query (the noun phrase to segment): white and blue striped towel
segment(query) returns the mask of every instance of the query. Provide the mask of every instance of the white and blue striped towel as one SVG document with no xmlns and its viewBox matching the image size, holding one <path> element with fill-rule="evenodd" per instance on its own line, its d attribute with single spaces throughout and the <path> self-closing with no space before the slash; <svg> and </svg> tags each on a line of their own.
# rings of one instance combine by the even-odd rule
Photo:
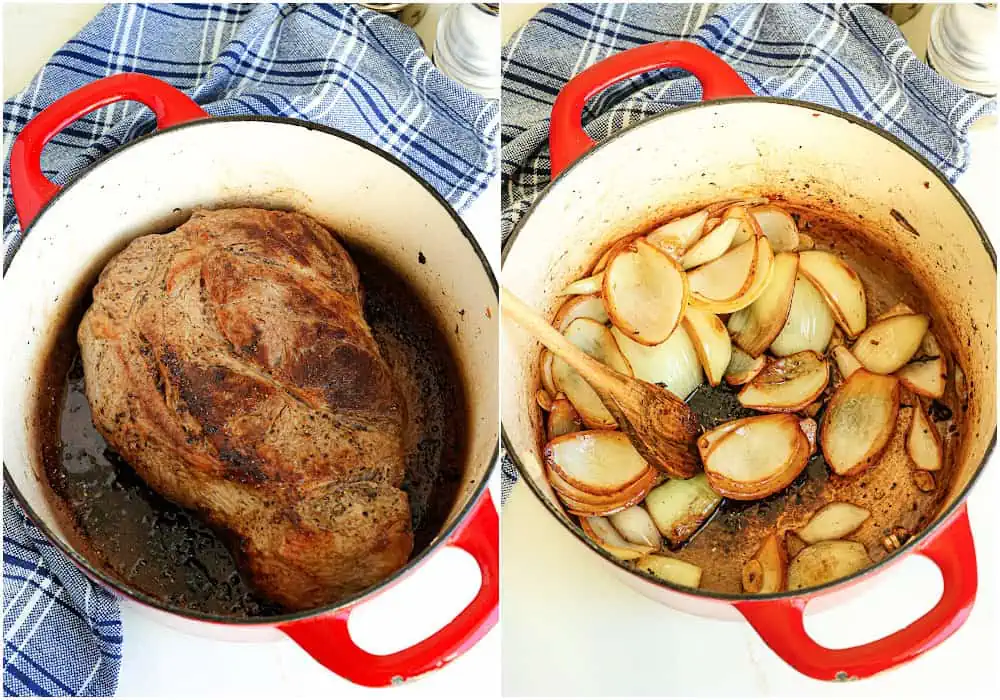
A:
<svg viewBox="0 0 1000 700">
<path fill-rule="evenodd" d="M 59 97 L 98 78 L 122 72 L 141 72 L 163 79 L 189 94 L 212 115 L 273 115 L 294 117 L 333 126 L 358 136 L 404 161 L 461 211 L 484 190 L 498 163 L 493 148 L 499 128 L 499 107 L 441 74 L 426 56 L 415 33 L 394 19 L 351 5 L 288 4 L 174 5 L 109 5 L 46 64 L 27 88 L 4 104 L 4 139 L 8 146 L 24 124 Z M 121 620 L 116 598 L 90 583 L 32 526 L 5 492 L 4 509 L 4 695 L 109 695 L 115 692 L 121 655 Z M 149 110 L 134 103 L 119 103 L 86 116 L 62 132 L 46 149 L 42 169 L 55 183 L 63 185 L 103 155 L 155 127 Z M 4 270 L 19 246 L 22 234 L 9 192 L 9 151 L 4 161 Z"/>
<path fill-rule="evenodd" d="M 860 116 L 902 139 L 954 181 L 968 166 L 967 130 L 975 120 L 996 110 L 996 101 L 964 90 L 931 70 L 912 52 L 895 23 L 867 5 L 793 4 L 738 4 L 716 5 L 602 3 L 594 4 L 551 5 L 540 12 L 509 40 L 502 54 L 502 229 L 504 240 L 549 180 L 548 120 L 556 95 L 570 78 L 610 55 L 639 45 L 669 40 L 687 40 L 714 51 L 735 69 L 756 94 L 808 100 Z M 680 71 L 667 69 L 648 73 L 619 83 L 588 102 L 583 119 L 587 133 L 597 141 L 641 119 L 700 99 L 700 86 L 694 78 Z M 508 457 L 503 458 L 503 495 L 505 499 L 518 474 Z"/>
</svg>

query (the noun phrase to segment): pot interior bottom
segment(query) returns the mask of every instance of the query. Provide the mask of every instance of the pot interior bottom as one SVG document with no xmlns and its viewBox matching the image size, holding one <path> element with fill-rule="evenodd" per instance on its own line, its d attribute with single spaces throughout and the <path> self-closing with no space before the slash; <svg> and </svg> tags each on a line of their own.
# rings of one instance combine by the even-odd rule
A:
<svg viewBox="0 0 1000 700">
<path fill-rule="evenodd" d="M 883 541 L 894 533 L 901 544 L 927 526 L 942 508 L 958 454 L 963 406 L 957 399 L 952 370 L 944 398 L 930 404 L 929 413 L 945 443 L 945 466 L 934 475 L 935 489 L 921 492 L 912 478 L 914 467 L 906 453 L 905 440 L 916 397 L 903 389 L 895 432 L 880 461 L 857 477 L 839 477 L 831 472 L 819 449 L 803 471 L 789 487 L 765 499 L 753 501 L 723 500 L 709 521 L 671 555 L 702 568 L 701 588 L 719 593 L 742 594 L 741 571 L 770 533 L 784 534 L 806 524 L 813 513 L 828 502 L 848 502 L 870 510 L 871 518 L 847 538 L 864 544 L 874 564 L 890 554 Z M 790 207 L 801 229 L 815 239 L 817 248 L 835 251 L 845 257 L 860 277 L 867 291 L 869 320 L 900 302 L 932 316 L 932 328 L 947 350 L 952 339 L 946 324 L 922 289 L 919 280 L 912 279 L 904 261 L 895 259 L 893 252 L 876 245 L 859 230 L 818 212 Z M 705 431 L 735 419 L 760 414 L 741 405 L 736 398 L 737 389 L 722 383 L 718 388 L 704 384 L 687 399 Z M 822 399 L 824 406 L 835 385 L 832 380 Z M 789 559 L 797 552 L 793 542 L 789 549 Z M 822 425 L 823 409 L 814 418 Z"/>
<path fill-rule="evenodd" d="M 111 449 L 93 426 L 75 337 L 77 324 L 90 299 L 61 333 L 47 371 L 52 402 L 39 414 L 41 451 L 52 498 L 68 524 L 73 546 L 105 574 L 174 608 L 237 618 L 258 617 L 282 614 L 281 608 L 254 594 L 225 545 L 225 534 L 209 528 L 198 516 L 171 503 L 149 488 L 128 464 Z M 354 249 L 350 252 L 359 269 L 365 294 L 365 316 L 406 401 L 409 421 L 406 437 L 407 477 L 403 487 L 410 497 L 415 542 L 413 557 L 423 551 L 440 531 L 457 498 L 462 481 L 467 432 L 464 394 L 456 365 L 437 323 L 404 280 L 370 256 Z"/>
</svg>

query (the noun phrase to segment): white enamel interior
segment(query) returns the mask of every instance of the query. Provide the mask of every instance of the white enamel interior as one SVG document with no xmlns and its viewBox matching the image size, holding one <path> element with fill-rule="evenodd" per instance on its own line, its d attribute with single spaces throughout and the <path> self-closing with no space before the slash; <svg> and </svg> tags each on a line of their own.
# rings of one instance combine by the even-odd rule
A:
<svg viewBox="0 0 1000 700">
<path fill-rule="evenodd" d="M 439 320 L 463 374 L 467 405 L 469 433 L 463 488 L 448 520 L 450 526 L 491 470 L 498 440 L 497 298 L 483 261 L 448 209 L 420 181 L 393 162 L 348 139 L 302 125 L 285 122 L 208 120 L 162 133 L 121 150 L 83 175 L 40 215 L 17 254 L 4 281 L 4 462 L 10 477 L 31 508 L 67 547 L 65 532 L 44 493 L 32 435 L 32 408 L 38 399 L 37 370 L 59 319 L 73 308 L 108 259 L 138 235 L 164 231 L 184 221 L 194 208 L 250 205 L 295 210 L 315 217 L 351 244 L 368 249 L 409 281 Z"/>
<path fill-rule="evenodd" d="M 996 273 L 973 219 L 938 174 L 886 137 L 849 119 L 801 105 L 755 99 L 709 103 L 652 119 L 624 133 L 585 156 L 555 181 L 524 219 L 503 260 L 503 283 L 516 295 L 550 319 L 562 300 L 556 293 L 586 272 L 607 243 L 626 234 L 645 231 L 675 215 L 718 200 L 780 191 L 790 202 L 864 216 L 866 229 L 902 253 L 947 322 L 966 374 L 975 379 L 971 386 L 966 441 L 946 502 L 953 503 L 980 467 L 996 426 L 995 322 Z M 540 346 L 513 322 L 504 322 L 501 335 L 502 421 L 509 444 L 526 473 L 567 526 L 571 525 L 544 476 L 540 452 L 540 411 L 535 400 Z M 889 212 L 900 211 L 920 236 L 905 229 Z M 655 586 L 628 573 L 641 590 Z M 679 603 L 678 594 L 662 589 Z"/>
</svg>

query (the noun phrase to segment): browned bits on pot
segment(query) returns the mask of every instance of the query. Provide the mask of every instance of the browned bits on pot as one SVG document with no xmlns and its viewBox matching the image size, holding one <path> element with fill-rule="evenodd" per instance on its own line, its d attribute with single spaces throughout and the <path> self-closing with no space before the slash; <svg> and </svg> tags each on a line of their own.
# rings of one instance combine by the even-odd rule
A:
<svg viewBox="0 0 1000 700">
<path fill-rule="evenodd" d="M 887 552 L 891 553 L 895 551 L 909 540 L 911 535 L 905 528 L 896 526 L 889 535 L 884 538 L 882 542 L 883 546 Z"/>
<path fill-rule="evenodd" d="M 935 488 L 935 481 L 932 473 L 927 471 L 917 470 L 913 472 L 912 478 L 915 484 L 920 491 L 925 492 L 932 492 Z"/>
</svg>

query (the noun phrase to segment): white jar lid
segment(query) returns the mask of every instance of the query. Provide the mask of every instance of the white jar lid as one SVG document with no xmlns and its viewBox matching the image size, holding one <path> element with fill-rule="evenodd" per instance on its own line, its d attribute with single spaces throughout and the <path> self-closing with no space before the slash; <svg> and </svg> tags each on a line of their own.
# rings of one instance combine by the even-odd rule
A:
<svg viewBox="0 0 1000 700">
<path fill-rule="evenodd" d="M 970 3 L 940 5 L 932 14 L 927 50 L 928 63 L 939 73 L 968 90 L 987 95 L 997 95 L 997 78 L 1000 67 L 1000 37 L 998 29 L 996 4 Z"/>
</svg>

